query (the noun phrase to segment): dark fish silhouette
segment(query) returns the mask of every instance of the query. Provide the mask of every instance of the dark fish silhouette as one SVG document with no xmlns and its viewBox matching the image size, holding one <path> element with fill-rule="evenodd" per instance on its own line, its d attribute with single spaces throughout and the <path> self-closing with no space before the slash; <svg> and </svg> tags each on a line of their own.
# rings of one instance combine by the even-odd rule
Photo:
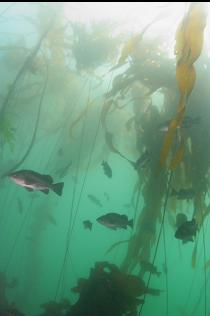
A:
<svg viewBox="0 0 210 316">
<path fill-rule="evenodd" d="M 43 175 L 33 171 L 29 170 L 21 170 L 9 174 L 8 176 L 17 184 L 23 187 L 27 190 L 31 192 L 35 190 L 41 191 L 42 192 L 46 194 L 48 194 L 50 190 L 54 191 L 57 195 L 61 196 L 64 184 L 63 182 L 59 183 L 53 184 L 53 178 L 49 175 Z"/>
<path fill-rule="evenodd" d="M 126 215 L 122 215 L 117 213 L 108 213 L 102 216 L 97 218 L 97 221 L 101 224 L 107 227 L 115 230 L 118 228 L 122 228 L 127 229 L 127 226 L 131 226 L 129 227 L 133 228 L 133 219 L 129 220 L 128 221 L 128 217 Z"/>
<path fill-rule="evenodd" d="M 112 170 L 108 163 L 104 161 L 103 160 L 102 164 L 105 176 L 106 174 L 107 176 L 107 177 L 111 178 L 112 176 Z"/>
<path fill-rule="evenodd" d="M 92 230 L 92 226 L 93 224 L 88 220 L 84 220 L 83 223 L 85 229 L 87 229 Z"/>
<path fill-rule="evenodd" d="M 190 220 L 192 221 L 187 221 L 181 224 L 177 230 L 176 229 L 175 236 L 176 238 L 182 240 L 183 243 L 185 243 L 189 241 L 194 241 L 194 238 L 192 238 L 196 235 L 197 229 L 197 225 L 195 219 Z"/>
<path fill-rule="evenodd" d="M 103 206 L 99 200 L 93 195 L 89 194 L 88 197 L 93 203 L 100 207 L 102 207 Z"/>
</svg>

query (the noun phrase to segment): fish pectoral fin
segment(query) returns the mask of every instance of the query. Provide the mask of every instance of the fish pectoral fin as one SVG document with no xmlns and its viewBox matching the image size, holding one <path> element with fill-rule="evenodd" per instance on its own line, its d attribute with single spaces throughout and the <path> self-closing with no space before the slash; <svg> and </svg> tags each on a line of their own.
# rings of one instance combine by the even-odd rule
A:
<svg viewBox="0 0 210 316">
<path fill-rule="evenodd" d="M 29 192 L 33 192 L 34 190 L 32 188 L 26 187 L 24 188 Z"/>
<path fill-rule="evenodd" d="M 48 194 L 49 193 L 49 189 L 48 189 L 39 190 L 45 194 Z"/>
</svg>

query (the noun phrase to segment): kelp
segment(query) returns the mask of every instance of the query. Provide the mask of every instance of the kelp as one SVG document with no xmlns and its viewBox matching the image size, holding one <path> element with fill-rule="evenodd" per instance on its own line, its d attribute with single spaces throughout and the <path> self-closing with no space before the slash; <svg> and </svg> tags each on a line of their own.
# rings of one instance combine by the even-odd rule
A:
<svg viewBox="0 0 210 316">
<path fill-rule="evenodd" d="M 131 161 L 122 154 L 121 153 L 120 151 L 116 149 L 113 143 L 113 134 L 107 131 L 105 131 L 105 138 L 107 145 L 112 152 L 119 155 L 120 156 L 129 162 L 133 163 Z"/>
<path fill-rule="evenodd" d="M 28 156 L 34 144 L 36 137 L 40 116 L 42 106 L 45 93 L 47 87 L 48 79 L 48 65 L 46 65 L 46 76 L 42 91 L 42 93 L 40 99 L 40 103 L 39 101 L 37 116 L 33 133 L 31 141 L 25 153 L 21 159 L 12 167 L 8 170 L 2 174 L 1 173 L 0 178 L 4 178 L 5 177 L 10 173 L 17 169 L 25 160 Z"/>
<path fill-rule="evenodd" d="M 195 268 L 196 264 L 197 254 L 197 249 L 198 241 L 197 239 L 193 249 L 192 258 L 191 264 L 192 268 Z"/>
<path fill-rule="evenodd" d="M 113 99 L 105 101 L 102 107 L 100 121 L 101 119 L 102 128 L 106 130 L 107 130 L 106 122 L 106 118 L 111 109 L 114 104 L 115 106 L 115 101 Z"/>
<path fill-rule="evenodd" d="M 195 70 L 193 64 L 197 59 L 201 52 L 203 44 L 203 34 L 206 23 L 206 16 L 204 10 L 203 4 L 197 3 L 190 5 L 189 9 L 186 15 L 183 19 L 178 29 L 176 36 L 175 54 L 177 55 L 176 77 L 179 89 L 180 95 L 180 100 L 177 109 L 180 114 L 180 109 L 183 109 L 182 118 L 186 107 L 186 101 L 191 93 L 195 83 L 196 75 Z M 160 160 L 160 167 L 162 167 L 165 163 L 173 142 L 175 131 L 178 121 L 174 121 L 174 123 L 171 123 L 168 131 L 165 137 L 164 143 L 162 148 Z"/>
<path fill-rule="evenodd" d="M 29 55 L 26 59 L 23 65 L 17 74 L 7 94 L 1 107 L 0 112 L 1 122 L 4 118 L 4 114 L 7 106 L 8 106 L 10 99 L 12 96 L 16 88 L 16 86 L 19 81 L 24 75 L 32 63 L 38 52 L 43 42 L 47 35 L 50 31 L 52 26 L 53 25 L 55 16 L 54 15 L 46 29 L 40 37 L 40 38 L 37 44 Z"/>
<path fill-rule="evenodd" d="M 135 50 L 137 46 L 143 39 L 143 37 L 148 28 L 152 26 L 154 23 L 163 18 L 163 16 L 162 12 L 159 14 L 154 18 L 144 27 L 140 33 L 136 34 L 129 38 L 125 44 L 123 46 L 121 52 L 121 54 L 117 63 L 117 65 L 116 65 L 109 70 L 111 71 L 117 69 L 122 66 L 125 65 L 127 58 L 134 53 Z"/>
<path fill-rule="evenodd" d="M 12 127 L 11 122 L 9 118 L 5 118 L 1 123 L 0 126 L 0 143 L 4 144 L 8 144 L 10 148 L 11 151 L 14 151 L 15 145 L 15 129 Z M 8 117 L 8 113 L 7 116 Z"/>
<path fill-rule="evenodd" d="M 130 241 L 129 239 L 127 240 L 119 241 L 115 243 L 109 247 L 105 254 L 107 254 L 114 250 L 115 248 L 124 243 L 126 243 Z"/>
<path fill-rule="evenodd" d="M 169 168 L 171 171 L 175 171 L 177 167 L 181 162 L 183 160 L 184 152 L 185 145 L 183 139 L 180 144 L 171 161 Z"/>
<path fill-rule="evenodd" d="M 88 114 L 87 113 L 91 107 L 95 106 L 95 101 L 89 101 L 84 109 L 85 110 L 82 110 L 78 117 L 72 122 L 70 127 L 69 130 L 70 137 L 73 138 L 73 130 L 75 127 L 83 118 L 84 117 Z"/>
</svg>

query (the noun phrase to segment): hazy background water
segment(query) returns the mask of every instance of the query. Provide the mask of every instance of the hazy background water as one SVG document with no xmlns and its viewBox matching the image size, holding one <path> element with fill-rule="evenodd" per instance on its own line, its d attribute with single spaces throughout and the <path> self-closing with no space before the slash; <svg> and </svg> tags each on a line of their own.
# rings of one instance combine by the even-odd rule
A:
<svg viewBox="0 0 210 316">
<path fill-rule="evenodd" d="M 60 47 L 59 40 L 55 37 L 54 48 L 55 57 L 51 58 L 49 69 L 50 82 L 43 101 L 35 143 L 21 168 L 33 170 L 45 174 L 51 174 L 56 182 L 65 181 L 62 198 L 51 192 L 47 196 L 40 192 L 30 193 L 14 184 L 7 178 L 1 181 L 0 193 L 0 270 L 6 272 L 8 281 L 17 276 L 19 283 L 16 288 L 7 290 L 8 301 L 15 303 L 28 316 L 38 315 L 41 311 L 40 305 L 48 301 L 65 297 L 73 303 L 79 298 L 70 289 L 76 285 L 79 277 L 88 277 L 90 269 L 98 261 L 108 261 L 120 265 L 127 251 L 127 244 L 121 245 L 108 255 L 105 254 L 108 248 L 117 241 L 129 239 L 132 233 L 132 229 L 113 231 L 98 224 L 96 218 L 109 211 L 125 213 L 132 219 L 136 213 L 134 207 L 126 208 L 124 204 L 129 203 L 138 177 L 134 169 L 124 160 L 109 151 L 104 141 L 103 130 L 97 129 L 104 93 L 108 92 L 112 78 L 111 74 L 105 77 L 99 88 L 95 88 L 99 80 L 89 71 L 79 74 L 72 56 L 64 58 L 69 70 L 67 75 L 60 53 L 55 48 Z M 90 22 L 111 18 L 117 25 L 113 30 L 113 34 L 136 32 L 161 10 L 165 10 L 163 18 L 148 31 L 148 38 L 164 37 L 166 52 L 173 59 L 174 36 L 178 23 L 184 14 L 185 4 L 147 3 L 109 3 L 68 3 L 58 4 L 48 3 L 49 13 L 59 10 L 63 25 L 69 21 L 80 21 L 89 27 Z M 37 44 L 42 29 L 41 25 L 45 20 L 41 16 L 47 16 L 45 4 L 37 3 L 10 3 L 1 3 L 0 8 L 0 49 L 1 79 L 0 93 L 3 99 L 25 59 L 26 48 L 30 50 Z M 199 234 L 196 267 L 192 269 L 191 262 L 193 243 L 183 244 L 174 238 L 174 231 L 167 221 L 165 227 L 168 279 L 169 315 L 203 315 L 204 307 L 204 259 L 202 233 Z M 27 75 L 19 81 L 16 87 L 14 97 L 9 105 L 8 116 L 15 133 L 15 144 L 12 148 L 7 144 L 2 146 L 0 155 L 1 163 L 1 172 L 7 170 L 22 158 L 32 140 L 40 99 L 46 76 L 45 68 L 43 64 L 39 75 Z M 166 307 L 166 279 L 162 266 L 164 262 L 163 236 L 162 235 L 155 264 L 162 273 L 160 278 L 152 277 L 150 286 L 164 290 L 159 297 L 147 296 L 142 315 L 164 315 Z M 135 130 L 127 135 L 123 124 L 132 112 L 132 106 L 124 112 L 113 113 L 109 123 L 114 133 L 117 145 L 131 160 L 138 159 Z M 73 130 L 73 137 L 70 137 L 70 126 L 87 104 L 88 100 L 97 100 L 88 113 L 85 120 L 80 121 Z M 113 179 L 108 179 L 103 173 L 101 162 L 107 159 L 113 171 Z M 61 179 L 56 175 L 56 171 L 71 161 L 72 165 L 65 177 Z M 161 108 L 163 100 L 159 92 L 152 95 L 152 103 Z M 99 208 L 88 199 L 87 194 L 94 194 L 104 206 Z M 101 76 L 111 68 L 105 63 L 96 69 L 95 74 Z M 206 251 L 206 259 L 209 259 L 208 241 L 209 237 L 207 218 L 205 231 Z M 84 230 L 82 221 L 87 219 L 93 222 L 93 231 Z M 191 214 L 193 210 L 191 202 L 181 205 Z M 208 82 L 203 82 L 199 75 L 199 69 L 195 68 L 198 73 L 197 81 L 208 89 Z M 139 202 L 138 213 L 142 209 L 144 202 L 142 195 Z M 34 90 L 29 85 L 38 83 L 38 88 Z M 205 49 L 208 54 L 209 41 L 206 40 Z M 209 292 L 209 287 L 207 283 L 207 311 Z M 209 28 L 207 24 L 205 36 L 209 36 Z M 108 193 L 110 200 L 105 199 L 104 193 Z M 200 305 L 193 313 L 198 300 Z M 26 47 L 19 51 L 18 46 Z M 18 210 L 21 202 L 22 212 Z M 116 51 L 117 57 L 121 46 Z"/>
</svg>

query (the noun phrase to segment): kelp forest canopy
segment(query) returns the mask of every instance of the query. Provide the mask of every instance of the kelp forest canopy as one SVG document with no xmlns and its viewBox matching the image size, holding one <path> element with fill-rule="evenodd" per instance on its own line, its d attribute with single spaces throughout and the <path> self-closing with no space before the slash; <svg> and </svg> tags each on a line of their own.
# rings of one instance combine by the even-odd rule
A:
<svg viewBox="0 0 210 316">
<path fill-rule="evenodd" d="M 1 75 L 0 100 L 0 157 L 1 197 L 0 202 L 1 248 L 10 231 L 8 246 L 0 261 L 0 269 L 6 273 L 14 269 L 15 261 L 28 256 L 31 260 L 25 260 L 26 271 L 30 276 L 19 296 L 29 295 L 28 290 L 40 272 L 32 267 L 38 263 L 38 253 L 43 245 L 43 233 L 47 226 L 56 228 L 58 217 L 61 223 L 56 236 L 50 230 L 48 243 L 59 249 L 53 275 L 55 287 L 50 293 L 52 300 L 64 299 L 78 280 L 77 293 L 81 293 L 80 302 L 85 294 L 84 285 L 88 286 L 92 298 L 92 282 L 99 274 L 115 282 L 118 289 L 129 284 L 127 291 L 120 294 L 130 302 L 112 315 L 141 315 L 147 306 L 147 294 L 166 296 L 166 316 L 169 311 L 170 288 L 174 282 L 169 283 L 171 268 L 174 280 L 176 273 L 176 265 L 170 265 L 170 254 L 176 252 L 179 259 L 186 252 L 186 267 L 203 274 L 203 279 L 196 291 L 196 296 L 201 291 L 204 297 L 205 315 L 207 308 L 206 294 L 209 288 L 207 276 L 210 254 L 207 248 L 209 235 L 208 224 L 210 209 L 209 195 L 210 177 L 210 61 L 206 34 L 209 34 L 208 17 L 208 6 L 204 3 L 184 3 L 178 15 L 172 8 L 176 4 L 164 3 L 145 19 L 146 12 L 156 3 L 144 4 L 139 15 L 140 24 L 125 30 L 119 21 L 104 19 L 85 22 L 72 18 L 74 12 L 81 13 L 77 3 L 35 3 L 24 6 L 15 2 L 4 6 L 0 15 L 0 22 L 2 26 L 0 50 Z M 26 192 L 9 183 L 9 175 L 18 170 L 33 170 L 53 177 L 54 182 L 65 182 L 62 198 L 35 192 Z M 95 219 L 113 210 L 128 217 L 130 227 L 120 233 L 106 229 L 101 235 Z M 140 262 L 159 263 L 165 267 L 165 280 L 160 286 L 153 282 L 152 272 L 144 269 Z M 67 315 L 81 315 L 80 306 L 76 305 L 70 313 L 68 302 L 64 301 L 58 305 L 45 305 L 45 316 L 50 308 L 60 308 L 60 313 L 65 310 Z M 144 291 L 134 292 L 134 280 L 131 275 L 141 277 Z M 195 315 L 201 300 L 188 310 L 188 305 L 182 307 L 183 315 Z M 83 222 L 93 236 L 87 240 L 80 228 Z M 79 279 L 84 273 L 88 274 L 91 267 L 98 261 L 104 261 L 91 270 L 89 279 Z M 13 219 L 15 204 L 20 211 L 15 227 Z M 184 224 L 191 225 L 190 237 L 181 228 Z M 27 236 L 27 246 L 19 246 L 23 233 Z M 82 266 L 86 260 L 80 256 L 83 249 L 89 265 L 87 269 Z M 141 301 L 137 299 L 137 292 L 142 294 Z M 190 279 L 187 290 L 190 298 Z M 91 249 L 97 244 L 95 254 Z M 93 206 L 99 211 L 90 211 Z M 24 309 L 23 297 L 20 306 Z M 107 313 L 111 314 L 107 306 Z"/>
</svg>

